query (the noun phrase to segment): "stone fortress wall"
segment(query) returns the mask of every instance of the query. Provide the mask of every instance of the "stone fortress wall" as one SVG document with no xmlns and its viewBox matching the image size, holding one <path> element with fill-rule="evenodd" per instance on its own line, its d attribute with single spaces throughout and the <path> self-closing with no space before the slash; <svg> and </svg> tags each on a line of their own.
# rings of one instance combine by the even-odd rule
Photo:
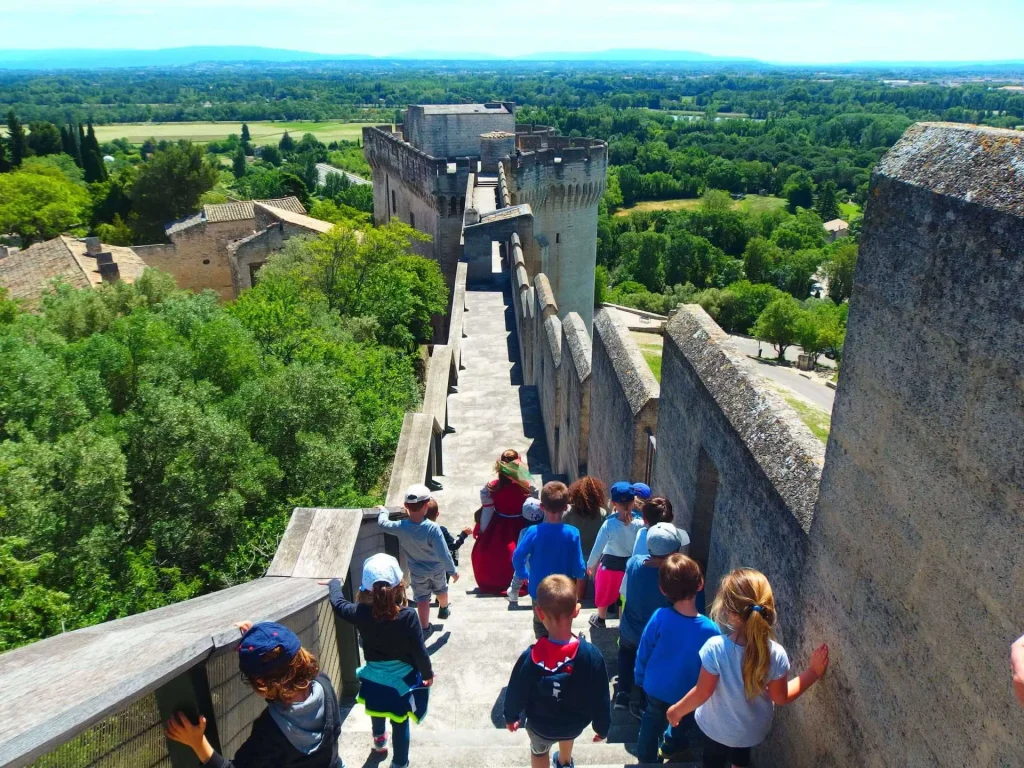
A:
<svg viewBox="0 0 1024 768">
<path fill-rule="evenodd" d="M 363 128 L 364 154 L 373 171 L 374 207 L 374 223 L 380 226 L 396 219 L 428 235 L 431 240 L 414 244 L 418 253 L 438 261 L 450 290 L 454 284 L 457 267 L 461 254 L 461 234 L 466 203 L 466 187 L 470 172 L 470 163 L 467 157 L 450 162 L 446 157 L 435 158 L 402 139 L 401 127 L 393 133 L 388 126 Z"/>
<path fill-rule="evenodd" d="M 497 102 L 476 105 L 411 105 L 408 109 L 404 126 L 404 132 L 408 142 L 428 155 L 437 158 L 481 156 L 481 135 L 490 132 L 515 133 L 515 105 Z"/>
<path fill-rule="evenodd" d="M 596 313 L 591 340 L 580 315 L 552 307 L 550 278 L 527 269 L 527 255 L 516 234 L 504 243 L 525 382 L 537 386 L 552 466 L 572 480 L 586 472 L 607 479 L 645 479 L 673 500 L 677 524 L 691 532 L 690 554 L 705 563 L 710 588 L 730 569 L 747 565 L 764 571 L 774 586 L 780 617 L 778 635 L 799 672 L 816 645 L 830 643 L 833 664 L 827 677 L 802 700 L 778 711 L 772 733 L 757 753 L 758 765 L 797 768 L 816 766 L 1007 766 L 1024 764 L 1024 745 L 1018 737 L 1019 710 L 1010 691 L 1006 658 L 1011 641 L 1024 630 L 1024 575 L 1019 556 L 1024 539 L 1024 320 L 1019 289 L 1024 277 L 1024 140 L 1019 133 L 945 125 L 913 126 L 873 174 L 851 308 L 847 344 L 827 451 L 700 306 L 681 306 L 667 323 L 660 388 L 625 328 L 603 310 Z"/>
<path fill-rule="evenodd" d="M 524 233 L 521 244 L 534 273 L 547 273 L 563 316 L 576 310 L 589 330 L 592 319 L 593 290 L 592 277 L 596 263 L 597 206 L 606 184 L 607 144 L 593 139 L 556 137 L 551 127 L 515 123 L 515 105 L 495 103 L 478 105 L 414 105 L 409 108 L 405 125 L 364 128 L 364 152 L 374 174 L 374 221 L 379 225 L 397 218 L 432 237 L 430 242 L 417 245 L 419 252 L 438 261 L 451 288 L 457 265 L 463 254 L 463 226 L 480 221 L 475 205 L 497 175 L 494 208 L 530 203 L 533 220 L 530 234 Z M 495 155 L 498 151 L 508 153 L 498 162 Z"/>
</svg>

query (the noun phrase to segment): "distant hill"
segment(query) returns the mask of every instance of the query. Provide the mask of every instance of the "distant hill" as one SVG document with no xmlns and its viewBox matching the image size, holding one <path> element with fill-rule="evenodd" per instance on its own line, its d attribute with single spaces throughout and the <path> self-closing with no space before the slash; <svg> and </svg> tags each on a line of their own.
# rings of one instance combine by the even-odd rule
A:
<svg viewBox="0 0 1024 768">
<path fill-rule="evenodd" d="M 603 51 L 585 52 L 558 52 L 527 54 L 516 59 L 527 61 L 608 61 L 621 62 L 625 61 L 644 62 L 755 62 L 755 59 L 749 58 L 711 55 L 699 52 L 656 49 L 612 49 Z"/>
<path fill-rule="evenodd" d="M 297 62 L 327 60 L 369 60 L 374 57 L 362 55 L 326 54 L 252 46 L 196 46 L 149 50 L 117 49 L 62 49 L 34 50 L 0 49 L 0 69 L 57 69 L 185 66 L 202 63 L 260 62 Z"/>
<path fill-rule="evenodd" d="M 1020 61 L 960 62 L 909 62 L 859 61 L 810 64 L 770 63 L 751 58 L 710 55 L 702 52 L 630 48 L 574 52 L 542 52 L 510 57 L 478 52 L 458 51 L 416 50 L 380 56 L 322 53 L 253 46 L 194 46 L 149 50 L 119 49 L 62 49 L 34 50 L 0 49 L 0 70 L 40 70 L 165 67 L 218 64 L 269 62 L 278 64 L 320 62 L 376 62 L 444 61 L 449 62 L 520 62 L 535 65 L 550 62 L 610 63 L 614 64 L 633 63 L 690 64 L 698 66 L 710 64 L 727 64 L 808 68 L 829 66 L 853 69 L 1018 70 L 1024 66 Z"/>
<path fill-rule="evenodd" d="M 412 51 L 383 56 L 372 56 L 360 54 L 330 54 L 251 46 L 195 46 L 149 50 L 117 49 L 60 49 L 34 50 L 0 49 L 0 69 L 73 69 L 188 66 L 202 63 L 285 62 L 344 61 L 521 61 L 538 62 L 555 61 L 666 62 L 670 61 L 691 62 L 753 61 L 754 60 L 713 56 L 697 52 L 635 49 L 621 49 L 593 52 L 544 52 L 515 57 L 499 57 L 488 53 L 439 51 Z"/>
</svg>

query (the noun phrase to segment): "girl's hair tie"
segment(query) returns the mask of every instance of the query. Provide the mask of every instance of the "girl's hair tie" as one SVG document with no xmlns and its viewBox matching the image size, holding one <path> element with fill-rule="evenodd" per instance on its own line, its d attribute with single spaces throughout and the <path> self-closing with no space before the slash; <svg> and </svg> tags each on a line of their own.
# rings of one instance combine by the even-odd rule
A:
<svg viewBox="0 0 1024 768">
<path fill-rule="evenodd" d="M 750 607 L 750 612 L 756 612 L 764 616 L 764 607 L 756 604 Z"/>
</svg>

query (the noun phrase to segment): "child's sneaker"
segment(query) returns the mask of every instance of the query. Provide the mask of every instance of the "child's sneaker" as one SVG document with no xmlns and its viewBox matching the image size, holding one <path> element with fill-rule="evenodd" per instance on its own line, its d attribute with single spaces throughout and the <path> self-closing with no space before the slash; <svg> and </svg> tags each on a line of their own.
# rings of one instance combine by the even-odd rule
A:
<svg viewBox="0 0 1024 768">
<path fill-rule="evenodd" d="M 570 758 L 570 762 L 566 765 L 562 765 L 559 760 L 559 752 L 555 751 L 552 755 L 552 768 L 575 768 L 574 758 Z"/>
<path fill-rule="evenodd" d="M 593 627 L 601 629 L 606 629 L 606 620 L 600 617 L 596 613 L 589 618 L 589 624 Z"/>
<path fill-rule="evenodd" d="M 449 606 L 445 606 L 440 608 L 438 612 L 438 618 L 441 620 L 447 620 L 450 616 L 450 610 Z"/>
<path fill-rule="evenodd" d="M 519 590 L 513 591 L 511 588 L 506 591 L 505 595 L 507 600 L 510 604 L 514 606 L 518 606 L 519 596 Z"/>
<path fill-rule="evenodd" d="M 669 763 L 686 763 L 693 762 L 700 758 L 691 747 L 667 751 L 663 746 L 659 748 L 659 760 Z"/>
<path fill-rule="evenodd" d="M 629 695 L 623 691 L 620 691 L 614 695 L 613 706 L 614 710 L 629 710 L 630 699 Z"/>
<path fill-rule="evenodd" d="M 380 754 L 386 754 L 388 750 L 388 736 L 386 733 L 382 735 L 373 737 L 373 751 Z"/>
</svg>

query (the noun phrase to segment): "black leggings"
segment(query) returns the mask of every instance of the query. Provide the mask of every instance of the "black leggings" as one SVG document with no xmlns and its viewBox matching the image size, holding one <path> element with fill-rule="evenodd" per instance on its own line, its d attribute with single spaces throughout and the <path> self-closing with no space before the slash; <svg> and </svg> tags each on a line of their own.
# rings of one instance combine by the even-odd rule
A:
<svg viewBox="0 0 1024 768">
<path fill-rule="evenodd" d="M 749 766 L 751 757 L 751 747 L 740 748 L 730 747 L 719 743 L 704 734 L 704 740 L 702 768 L 730 768 L 730 766 L 737 766 L 742 767 Z"/>
</svg>

